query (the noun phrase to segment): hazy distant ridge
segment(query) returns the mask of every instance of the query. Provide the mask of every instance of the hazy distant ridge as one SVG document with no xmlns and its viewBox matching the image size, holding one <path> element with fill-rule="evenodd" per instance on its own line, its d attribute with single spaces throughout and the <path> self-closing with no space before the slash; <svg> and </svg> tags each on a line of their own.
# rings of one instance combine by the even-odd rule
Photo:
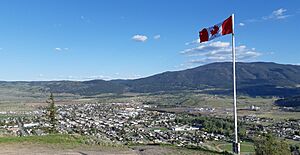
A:
<svg viewBox="0 0 300 155">
<path fill-rule="evenodd" d="M 213 63 L 186 70 L 170 72 L 166 72 L 149 77 L 133 80 L 113 80 L 109 81 L 99 80 L 94 80 L 81 82 L 77 81 L 53 81 L 31 82 L 1 82 L 2 87 L 4 85 L 12 87 L 21 85 L 24 87 L 38 87 L 46 91 L 49 91 L 61 93 L 69 93 L 85 95 L 93 95 L 101 93 L 112 93 L 135 92 L 147 92 L 170 91 L 193 90 L 204 90 L 208 93 L 222 93 L 229 94 L 232 84 L 232 64 L 228 62 L 223 62 L 221 63 Z M 265 62 L 255 62 L 251 63 L 237 63 L 237 88 L 240 89 L 238 93 L 247 94 L 253 96 L 288 96 L 298 94 L 300 94 L 300 66 L 294 65 L 287 65 Z M 219 90 L 214 90 L 216 88 Z"/>
</svg>

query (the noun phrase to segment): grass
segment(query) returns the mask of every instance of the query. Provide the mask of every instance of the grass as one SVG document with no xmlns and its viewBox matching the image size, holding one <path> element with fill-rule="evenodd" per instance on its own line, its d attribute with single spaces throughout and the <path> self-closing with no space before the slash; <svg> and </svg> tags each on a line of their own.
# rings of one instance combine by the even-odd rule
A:
<svg viewBox="0 0 300 155">
<path fill-rule="evenodd" d="M 157 150 L 163 154 L 173 154 L 188 155 L 192 154 L 203 155 L 211 155 L 222 154 L 217 152 L 206 150 L 195 148 L 184 148 L 168 145 L 159 145 L 155 146 L 151 145 L 134 145 L 130 146 L 116 145 L 105 145 L 105 143 L 98 145 L 89 145 L 85 143 L 88 139 L 88 137 L 78 135 L 56 134 L 49 134 L 51 135 L 37 136 L 14 137 L 13 136 L 5 137 L 0 137 L 0 145 L 5 145 L 5 146 L 9 145 L 13 147 L 20 146 L 16 144 L 27 144 L 23 146 L 36 147 L 45 146 L 52 149 L 71 149 L 78 148 L 76 149 L 90 148 L 107 151 L 125 151 L 130 148 L 143 149 L 148 149 L 157 151 Z"/>
<path fill-rule="evenodd" d="M 63 134 L 49 134 L 51 135 L 37 136 L 32 136 L 18 137 L 12 136 L 4 137 L 0 137 L 0 144 L 6 144 L 11 143 L 9 144 L 16 143 L 23 143 L 42 144 L 48 144 L 67 145 L 83 145 L 87 138 L 82 136 L 78 136 Z"/>
<path fill-rule="evenodd" d="M 18 112 L 16 113 L 31 111 L 36 110 L 33 107 L 28 105 L 29 104 L 24 103 L 8 102 L 2 102 L 4 101 L 0 102 L 0 109 L 1 109 L 0 111 L 7 111 L 5 112 L 9 111 Z"/>
<path fill-rule="evenodd" d="M 116 144 L 112 144 L 107 142 L 103 142 L 94 144 L 95 143 L 89 143 L 91 139 L 89 137 L 77 135 L 57 134 L 50 134 L 52 135 L 37 136 L 15 137 L 9 136 L 11 137 L 0 137 L 0 154 L 20 154 L 21 151 L 24 154 L 79 154 L 85 154 L 81 152 L 91 152 L 91 154 L 126 154 L 132 150 L 127 147 L 122 145 Z"/>
<path fill-rule="evenodd" d="M 170 130 L 168 128 L 162 127 L 154 127 L 149 129 L 152 131 L 157 130 L 163 131 Z"/>
<path fill-rule="evenodd" d="M 242 142 L 241 145 L 241 151 L 242 153 L 245 152 L 243 153 L 248 152 L 254 152 L 255 150 L 254 151 L 254 147 L 253 143 L 247 142 Z M 220 146 L 220 149 L 228 151 L 231 151 L 232 149 L 232 143 L 224 143 L 226 144 L 222 144 L 218 145 Z"/>
<path fill-rule="evenodd" d="M 97 143 L 90 142 L 94 139 L 91 137 L 79 135 L 61 134 L 48 134 L 50 135 L 36 136 L 23 136 L 25 137 L 8 136 L 0 137 L 0 145 L 13 145 L 11 146 L 18 144 L 33 146 L 45 146 L 53 148 L 67 149 L 78 148 L 95 148 L 109 150 L 125 150 L 129 149 L 126 146 L 119 144 L 109 142 L 104 140 L 105 141 L 97 141 Z"/>
<path fill-rule="evenodd" d="M 263 113 L 257 116 L 261 117 L 272 118 L 276 120 L 294 119 L 300 118 L 300 112 L 289 112 L 274 110 L 271 111 L 266 113 Z"/>
<path fill-rule="evenodd" d="M 300 146 L 300 141 L 297 141 L 289 139 L 285 139 L 286 142 L 290 145 L 296 145 Z"/>
</svg>

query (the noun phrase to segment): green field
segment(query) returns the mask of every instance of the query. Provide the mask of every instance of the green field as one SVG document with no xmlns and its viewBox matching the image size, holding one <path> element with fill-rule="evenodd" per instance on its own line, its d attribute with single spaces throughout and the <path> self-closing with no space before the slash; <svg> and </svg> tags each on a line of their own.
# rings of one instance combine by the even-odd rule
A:
<svg viewBox="0 0 300 155">
<path fill-rule="evenodd" d="M 81 145 L 85 144 L 86 138 L 87 137 L 71 135 L 61 134 L 55 134 L 53 135 L 35 136 L 16 137 L 14 136 L 4 137 L 0 137 L 0 144 L 7 143 L 5 144 L 12 143 L 25 143 L 42 144 L 49 144 L 66 145 Z"/>
<path fill-rule="evenodd" d="M 253 143 L 246 142 L 242 142 L 241 145 L 241 152 L 244 153 L 254 153 L 255 150 L 254 149 Z M 232 143 L 225 143 L 223 144 L 219 144 L 219 148 L 223 150 L 230 151 L 232 150 Z"/>
<path fill-rule="evenodd" d="M 47 152 L 49 154 L 55 152 L 58 154 L 65 154 L 66 151 L 71 152 L 81 152 L 82 150 L 86 152 L 92 151 L 92 154 L 127 154 L 139 154 L 139 152 L 146 154 L 151 154 L 155 153 L 164 154 L 187 155 L 213 155 L 222 154 L 215 151 L 206 150 L 194 148 L 186 148 L 178 147 L 170 145 L 132 145 L 128 146 L 122 145 L 117 145 L 109 143 L 104 142 L 95 144 L 87 144 L 90 138 L 86 137 L 77 135 L 55 134 L 50 135 L 40 136 L 13 137 L 0 137 L 0 145 L 5 147 L 0 149 L 8 149 L 15 153 L 21 150 L 25 150 L 27 153 L 32 151 L 32 149 L 37 150 L 37 153 L 43 153 Z"/>
<path fill-rule="evenodd" d="M 230 110 L 232 107 L 232 96 L 216 95 L 202 94 L 199 92 L 178 92 L 176 93 L 136 93 L 114 94 L 109 93 L 107 94 L 101 94 L 93 96 L 82 96 L 66 94 L 55 94 L 55 99 L 57 104 L 74 104 L 97 103 L 138 103 L 156 105 L 163 105 L 171 107 L 192 108 L 216 108 L 217 112 L 213 115 L 230 116 L 232 115 Z M 246 96 L 238 96 L 237 105 L 239 109 L 247 109 L 252 105 L 260 107 L 260 111 L 242 110 L 238 110 L 238 115 L 241 116 L 255 115 L 261 117 L 273 118 L 277 120 L 292 118 L 300 118 L 300 112 L 285 112 L 281 111 L 273 104 L 276 98 L 265 98 L 259 97 L 255 98 Z M 18 113 L 23 113 L 27 111 L 31 111 L 35 110 L 39 107 L 43 106 L 47 106 L 46 101 L 49 94 L 46 93 L 42 94 L 30 95 L 25 93 L 23 94 L 18 91 L 14 90 L 10 90 L 11 92 L 10 94 L 6 94 L 10 97 L 0 95 L 0 111 L 12 111 Z M 225 112 L 226 109 L 228 113 Z"/>
</svg>

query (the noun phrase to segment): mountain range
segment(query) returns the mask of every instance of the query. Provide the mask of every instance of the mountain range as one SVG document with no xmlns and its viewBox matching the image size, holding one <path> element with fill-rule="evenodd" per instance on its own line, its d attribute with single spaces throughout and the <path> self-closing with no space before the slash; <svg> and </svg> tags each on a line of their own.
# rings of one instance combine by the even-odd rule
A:
<svg viewBox="0 0 300 155">
<path fill-rule="evenodd" d="M 84 95 L 94 95 L 102 93 L 122 93 L 129 92 L 146 93 L 163 92 L 186 91 L 202 91 L 203 93 L 218 94 L 231 94 L 232 90 L 232 63 L 228 62 L 219 62 L 205 65 L 190 69 L 178 71 L 166 72 L 143 78 L 131 80 L 112 80 L 108 81 L 102 80 L 80 81 L 43 81 L 21 82 L 0 82 L 0 86 L 10 86 L 8 87 L 20 86 L 38 88 L 44 91 L 48 91 L 56 93 L 68 93 Z M 238 95 L 261 96 L 291 96 L 300 94 L 300 66 L 296 65 L 291 65 L 279 64 L 271 62 L 257 62 L 245 63 L 239 62 L 236 65 Z"/>
</svg>

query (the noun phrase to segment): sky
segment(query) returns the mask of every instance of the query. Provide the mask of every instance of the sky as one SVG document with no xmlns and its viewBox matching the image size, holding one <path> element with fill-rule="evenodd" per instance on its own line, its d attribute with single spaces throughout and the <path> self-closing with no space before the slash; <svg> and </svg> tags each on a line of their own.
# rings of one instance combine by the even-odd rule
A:
<svg viewBox="0 0 300 155">
<path fill-rule="evenodd" d="M 217 1 L 181 0 L 87 0 L 0 0 L 0 81 L 28 81 L 53 80 L 132 79 L 144 77 L 167 71 L 181 70 L 220 61 L 231 61 L 231 35 L 226 35 L 205 43 L 199 43 L 199 30 L 220 23 L 234 13 L 235 17 L 235 30 L 237 57 L 237 61 L 244 62 L 262 61 L 300 65 L 300 34 L 299 30 L 300 24 L 300 1 L 273 0 L 267 1 L 256 0 L 248 1 L 215 0 Z"/>
</svg>

